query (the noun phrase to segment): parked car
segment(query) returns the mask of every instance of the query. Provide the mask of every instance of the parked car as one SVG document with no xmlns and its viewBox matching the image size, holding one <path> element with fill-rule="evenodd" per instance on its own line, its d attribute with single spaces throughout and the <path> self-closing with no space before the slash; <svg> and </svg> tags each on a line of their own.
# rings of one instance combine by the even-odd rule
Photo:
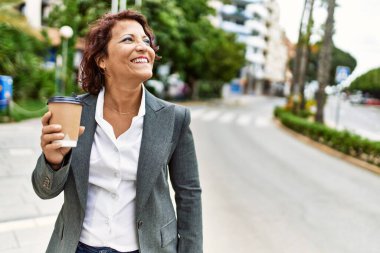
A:
<svg viewBox="0 0 380 253">
<path fill-rule="evenodd" d="M 364 102 L 365 105 L 380 105 L 380 99 L 376 98 L 366 98 Z"/>
<path fill-rule="evenodd" d="M 351 104 L 364 104 L 365 100 L 366 100 L 362 93 L 363 92 L 357 92 L 353 94 L 348 97 Z"/>
</svg>

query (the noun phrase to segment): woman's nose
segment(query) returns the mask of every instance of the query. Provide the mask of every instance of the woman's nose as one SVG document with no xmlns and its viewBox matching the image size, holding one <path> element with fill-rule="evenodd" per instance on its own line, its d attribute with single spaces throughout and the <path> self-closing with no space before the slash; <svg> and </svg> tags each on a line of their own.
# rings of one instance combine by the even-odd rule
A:
<svg viewBox="0 0 380 253">
<path fill-rule="evenodd" d="M 140 43 L 139 41 L 136 45 L 136 50 L 139 51 L 146 51 L 148 46 L 145 42 L 141 41 Z"/>
</svg>

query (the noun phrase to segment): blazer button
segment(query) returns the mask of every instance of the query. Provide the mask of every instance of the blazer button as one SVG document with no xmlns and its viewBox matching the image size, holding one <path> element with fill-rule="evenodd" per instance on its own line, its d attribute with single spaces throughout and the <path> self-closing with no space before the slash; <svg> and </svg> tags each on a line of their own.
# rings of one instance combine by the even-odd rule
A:
<svg viewBox="0 0 380 253">
<path fill-rule="evenodd" d="M 142 225 L 143 225 L 143 221 L 139 220 L 141 221 L 138 221 L 138 223 L 137 228 L 140 229 L 141 229 Z"/>
</svg>

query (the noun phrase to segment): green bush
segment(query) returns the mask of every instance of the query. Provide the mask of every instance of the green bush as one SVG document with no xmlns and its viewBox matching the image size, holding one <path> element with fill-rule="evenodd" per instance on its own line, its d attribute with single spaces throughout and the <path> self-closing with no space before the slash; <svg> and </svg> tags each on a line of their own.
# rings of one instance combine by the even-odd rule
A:
<svg viewBox="0 0 380 253">
<path fill-rule="evenodd" d="M 0 32 L 1 36 L 0 51 L 0 74 L 12 76 L 14 81 L 13 84 L 13 96 L 16 101 L 28 99 L 40 99 L 49 96 L 54 93 L 54 72 L 43 69 L 43 59 L 47 54 L 48 45 L 36 38 L 22 31 L 3 23 L 0 23 Z"/>
<path fill-rule="evenodd" d="M 309 121 L 303 118 L 296 116 L 290 112 L 280 107 L 276 107 L 273 114 L 287 127 L 314 140 L 346 154 L 375 165 L 380 166 L 380 142 L 371 141 L 360 136 L 351 133 L 347 131 L 339 131 L 328 127 L 322 124 Z"/>
</svg>

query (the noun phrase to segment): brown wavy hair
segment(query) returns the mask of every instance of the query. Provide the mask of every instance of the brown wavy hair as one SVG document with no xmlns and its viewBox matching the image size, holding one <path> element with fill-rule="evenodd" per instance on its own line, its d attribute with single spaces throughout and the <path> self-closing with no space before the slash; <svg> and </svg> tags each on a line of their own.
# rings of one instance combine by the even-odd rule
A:
<svg viewBox="0 0 380 253">
<path fill-rule="evenodd" d="M 109 13 L 104 15 L 92 24 L 85 40 L 85 47 L 82 60 L 80 66 L 80 80 L 83 90 L 91 94 L 97 95 L 105 83 L 104 71 L 97 65 L 97 60 L 108 56 L 107 46 L 112 36 L 112 29 L 117 22 L 125 20 L 133 20 L 138 22 L 142 26 L 144 31 L 150 40 L 150 46 L 156 53 L 156 60 L 161 58 L 157 55 L 158 47 L 155 43 L 155 38 L 153 32 L 144 16 L 139 12 L 131 10 L 127 10 L 114 14 Z"/>
</svg>

